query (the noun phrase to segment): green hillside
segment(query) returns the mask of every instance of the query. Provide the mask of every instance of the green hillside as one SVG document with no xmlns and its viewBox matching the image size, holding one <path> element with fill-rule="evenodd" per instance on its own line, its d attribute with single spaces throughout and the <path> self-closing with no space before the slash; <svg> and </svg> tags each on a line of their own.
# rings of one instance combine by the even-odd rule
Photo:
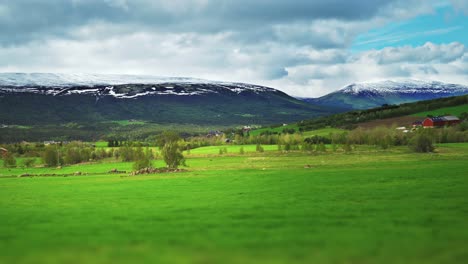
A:
<svg viewBox="0 0 468 264">
<path fill-rule="evenodd" d="M 464 95 L 462 96 L 450 97 L 412 103 L 408 103 L 399 105 L 387 105 L 372 109 L 352 111 L 308 120 L 304 120 L 297 123 L 301 131 L 306 131 L 320 129 L 327 127 L 350 129 L 355 128 L 357 124 L 376 120 L 414 115 L 420 113 L 422 117 L 427 115 L 422 113 L 428 113 L 432 111 L 436 113 L 440 110 L 444 115 L 447 111 L 446 108 L 452 108 L 458 112 L 455 113 L 463 112 L 468 104 L 468 95 Z"/>
<path fill-rule="evenodd" d="M 434 110 L 429 111 L 425 111 L 413 114 L 412 115 L 412 116 L 421 117 L 425 117 L 430 115 L 434 116 L 451 115 L 459 116 L 463 113 L 468 113 L 468 104 L 464 104 L 462 105 L 454 106 L 450 107 L 446 107 Z"/>
<path fill-rule="evenodd" d="M 332 113 L 334 109 L 315 106 L 308 104 L 277 91 L 270 91 L 258 93 L 251 91 L 244 92 L 239 94 L 228 91 L 221 90 L 215 93 L 190 96 L 169 95 L 153 96 L 146 96 L 130 99 L 115 98 L 111 96 L 96 97 L 91 95 L 81 95 L 77 94 L 60 96 L 26 93 L 13 93 L 6 96 L 0 96 L 0 142 L 59 140 L 73 140 L 94 141 L 108 135 L 141 140 L 153 134 L 175 127 L 185 134 L 206 133 L 211 130 L 218 130 L 228 127 L 248 125 L 264 125 L 287 122 L 292 122 Z"/>
<path fill-rule="evenodd" d="M 194 96 L 151 96 L 132 99 L 119 99 L 107 96 L 96 101 L 95 97 L 88 95 L 51 96 L 36 94 L 14 94 L 0 97 L 0 122 L 9 125 L 52 125 L 74 122 L 84 124 L 100 122 L 111 122 L 117 120 L 127 120 L 131 119 L 162 124 L 176 123 L 180 124 L 219 125 L 268 124 L 282 122 L 292 119 L 296 121 L 301 119 L 330 113 L 328 109 L 310 105 L 281 93 L 266 93 L 260 94 L 251 93 L 244 95 L 220 94 L 214 94 Z"/>
<path fill-rule="evenodd" d="M 263 134 L 276 134 L 296 132 L 301 132 L 305 136 L 315 136 L 315 135 L 324 137 L 325 136 L 329 136 L 330 133 L 341 133 L 345 131 L 345 130 L 337 128 L 327 127 L 319 129 L 304 131 L 300 130 L 300 126 L 297 124 L 291 124 L 291 125 L 267 127 L 257 129 L 250 131 L 250 135 L 255 136 Z"/>
</svg>

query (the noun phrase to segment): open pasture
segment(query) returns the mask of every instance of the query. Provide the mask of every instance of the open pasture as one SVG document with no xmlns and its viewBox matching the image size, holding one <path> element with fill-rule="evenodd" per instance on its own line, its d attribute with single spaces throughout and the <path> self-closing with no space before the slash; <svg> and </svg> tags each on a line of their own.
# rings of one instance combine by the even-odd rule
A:
<svg viewBox="0 0 468 264">
<path fill-rule="evenodd" d="M 430 111 L 427 111 L 413 114 L 412 116 L 420 117 L 424 118 L 428 116 L 428 115 L 437 116 L 441 116 L 449 114 L 450 115 L 461 116 L 462 113 L 468 113 L 468 104 L 465 104 L 461 105 L 454 106 L 448 107 L 446 107 Z"/>
<path fill-rule="evenodd" d="M 218 148 L 200 148 L 187 155 L 187 172 L 137 176 L 107 174 L 113 168 L 130 171 L 132 164 L 105 160 L 101 163 L 80 164 L 61 168 L 0 169 L 0 176 L 50 172 L 60 173 L 77 171 L 94 174 L 89 176 L 0 178 L 0 263 L 309 263 L 464 263 L 468 257 L 468 144 L 447 144 L 437 147 L 437 154 L 410 154 L 405 147 L 382 151 L 367 147 L 349 154 L 328 152 L 324 154 L 314 155 L 298 152 L 283 153 L 266 149 L 264 153 L 246 152 L 243 156 L 233 149 L 223 156 L 216 155 Z M 163 166 L 159 159 L 155 166 Z"/>
</svg>

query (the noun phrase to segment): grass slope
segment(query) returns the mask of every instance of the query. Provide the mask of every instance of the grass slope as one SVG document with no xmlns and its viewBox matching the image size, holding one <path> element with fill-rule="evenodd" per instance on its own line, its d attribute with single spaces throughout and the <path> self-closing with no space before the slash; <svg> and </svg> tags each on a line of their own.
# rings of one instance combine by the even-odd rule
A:
<svg viewBox="0 0 468 264">
<path fill-rule="evenodd" d="M 132 177 L 113 175 L 66 177 L 0 178 L 0 263 L 289 263 L 461 263 L 468 257 L 467 198 L 468 181 L 467 174 L 468 144 L 449 144 L 438 148 L 439 153 L 424 155 L 407 153 L 404 148 L 387 151 L 364 150 L 353 154 L 327 154 L 312 156 L 300 153 L 281 154 L 273 152 L 233 156 L 188 158 L 189 172 L 182 173 Z M 63 170 L 90 172 L 105 172 L 112 168 L 130 170 L 131 163 L 104 163 L 65 167 Z M 2 175 L 13 172 L 1 168 Z M 313 168 L 305 169 L 303 164 L 311 164 Z"/>
<path fill-rule="evenodd" d="M 254 136 L 261 135 L 261 134 L 266 132 L 275 133 L 282 133 L 284 129 L 293 129 L 297 132 L 299 132 L 299 126 L 296 124 L 290 124 L 292 125 L 281 126 L 270 128 L 272 127 L 266 127 L 257 129 L 250 131 L 250 135 Z M 341 133 L 345 132 L 347 130 L 336 128 L 327 127 L 325 128 L 317 129 L 304 132 L 303 131 L 303 135 L 308 136 L 314 136 L 314 135 L 327 137 L 332 133 L 338 134 Z"/>
<path fill-rule="evenodd" d="M 276 133 L 281 133 L 286 129 L 294 129 L 297 133 L 299 128 L 297 124 L 292 124 L 286 125 L 286 124 L 284 125 L 280 125 L 272 127 L 265 127 L 256 129 L 249 132 L 251 134 L 249 135 L 255 136 L 259 135 L 265 132 Z"/>
<path fill-rule="evenodd" d="M 459 96 L 422 101 L 397 105 L 391 105 L 365 110 L 357 110 L 308 120 L 304 120 L 296 124 L 301 128 L 302 131 L 307 131 L 319 129 L 326 127 L 344 128 L 351 129 L 363 123 L 368 123 L 375 120 L 379 120 L 411 116 L 416 113 L 425 113 L 431 111 L 438 111 L 445 108 L 466 105 L 468 104 L 468 95 Z M 384 123 L 389 123 L 385 121 Z"/>
<path fill-rule="evenodd" d="M 316 136 L 314 135 L 325 137 L 329 137 L 331 133 L 332 134 L 340 134 L 345 132 L 348 131 L 343 129 L 333 128 L 328 127 L 326 128 L 319 129 L 303 132 L 304 137 L 305 136 Z"/>
<path fill-rule="evenodd" d="M 430 111 L 426 111 L 413 114 L 412 116 L 421 117 L 426 117 L 429 115 L 436 116 L 440 116 L 448 114 L 452 115 L 459 116 L 463 113 L 468 113 L 468 104 L 462 104 L 464 105 L 460 105 L 451 107 L 446 107 Z"/>
</svg>

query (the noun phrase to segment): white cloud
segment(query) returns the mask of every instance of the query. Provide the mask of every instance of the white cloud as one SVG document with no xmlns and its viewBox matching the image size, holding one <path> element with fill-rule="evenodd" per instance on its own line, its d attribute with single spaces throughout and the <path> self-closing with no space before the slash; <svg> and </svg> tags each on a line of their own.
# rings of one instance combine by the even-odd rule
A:
<svg viewBox="0 0 468 264">
<path fill-rule="evenodd" d="M 456 9 L 457 9 L 463 12 L 468 15 L 468 1 L 464 0 L 450 0 L 450 1 Z"/>
<path fill-rule="evenodd" d="M 0 29 L 0 71 L 41 72 L 67 72 L 147 74 L 165 76 L 187 76 L 217 80 L 248 82 L 271 86 L 296 96 L 319 96 L 337 89 L 352 82 L 401 78 L 426 78 L 445 81 L 467 83 L 468 56 L 464 45 L 456 42 L 441 45 L 430 43 L 417 47 L 405 46 L 366 51 L 358 54 L 350 53 L 347 49 L 359 34 L 389 22 L 432 12 L 432 4 L 437 1 L 396 0 L 392 1 L 342 1 L 334 0 L 335 5 L 326 4 L 322 1 L 298 0 L 293 3 L 288 1 L 244 0 L 235 1 L 185 0 L 172 1 L 74 0 L 70 6 L 66 6 L 74 16 L 69 18 L 57 11 L 48 11 L 51 5 L 62 5 L 62 1 L 54 1 L 37 9 L 37 16 L 30 18 L 6 18 L 2 14 L 11 13 L 10 9 L 0 7 L 0 19 L 5 19 L 12 27 Z M 91 9 L 90 14 L 83 11 L 96 6 L 103 10 Z M 363 6 L 363 10 L 350 7 Z"/>
<path fill-rule="evenodd" d="M 385 64 L 406 62 L 413 63 L 447 63 L 461 58 L 465 53 L 465 47 L 463 44 L 456 42 L 438 45 L 428 42 L 423 45 L 416 47 L 407 46 L 399 47 L 388 47 L 381 50 L 373 50 L 366 52 L 358 59 L 371 60 L 379 64 Z"/>
<path fill-rule="evenodd" d="M 316 64 L 299 66 L 288 68 L 289 75 L 280 81 L 275 83 L 269 83 L 274 86 L 289 83 L 290 89 L 286 87 L 286 91 L 301 96 L 319 96 L 353 82 L 374 81 L 393 79 L 416 79 L 437 80 L 446 82 L 468 84 L 468 78 L 467 72 L 468 64 L 468 54 L 463 44 L 455 42 L 453 43 L 437 45 L 432 43 L 427 43 L 421 46 L 413 47 L 409 46 L 368 51 L 357 54 L 348 54 L 346 62 L 334 64 Z"/>
</svg>

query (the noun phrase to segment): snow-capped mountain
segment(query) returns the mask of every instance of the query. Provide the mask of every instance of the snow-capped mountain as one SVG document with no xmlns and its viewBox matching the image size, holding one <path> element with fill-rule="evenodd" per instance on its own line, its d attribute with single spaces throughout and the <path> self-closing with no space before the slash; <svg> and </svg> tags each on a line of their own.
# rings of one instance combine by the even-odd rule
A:
<svg viewBox="0 0 468 264">
<path fill-rule="evenodd" d="M 96 74 L 0 73 L 0 124 L 40 124 L 74 122 L 90 124 L 129 119 L 135 119 L 161 123 L 179 123 L 227 125 L 264 124 L 292 122 L 330 113 L 330 108 L 317 107 L 298 100 L 276 89 L 244 83 L 232 83 L 189 78 L 175 78 L 129 75 L 100 75 Z"/>
<path fill-rule="evenodd" d="M 239 94 L 245 92 L 261 93 L 264 92 L 280 92 L 274 89 L 261 86 L 242 83 L 233 83 L 181 77 L 162 77 L 139 75 L 116 75 L 94 74 L 63 74 L 41 73 L 0 73 L 0 93 L 34 93 L 48 95 L 70 95 L 74 94 L 91 95 L 99 97 L 108 95 L 116 98 L 127 99 L 136 98 L 141 96 L 158 95 L 179 95 L 183 96 L 198 95 L 213 93 L 222 93 L 222 92 Z"/>
<path fill-rule="evenodd" d="M 355 83 L 348 85 L 337 91 L 318 98 L 309 99 L 305 99 L 305 101 L 316 104 L 340 107 L 347 109 L 364 109 L 376 107 L 386 104 L 398 104 L 423 100 L 427 100 L 446 97 L 468 94 L 468 85 L 463 85 L 439 82 L 435 81 L 407 80 L 401 81 L 391 81 L 371 82 Z"/>
<path fill-rule="evenodd" d="M 402 82 L 392 81 L 371 82 L 355 83 L 347 86 L 339 90 L 338 92 L 354 94 L 370 93 L 383 95 L 394 94 L 414 94 L 429 93 L 433 94 L 458 93 L 463 93 L 468 91 L 468 86 L 456 84 L 445 83 L 434 81 L 407 80 Z"/>
<path fill-rule="evenodd" d="M 39 86 L 56 87 L 79 86 L 110 85 L 127 84 L 131 83 L 146 84 L 152 84 L 172 82 L 189 83 L 200 83 L 207 82 L 206 80 L 200 79 L 180 77 L 163 77 L 143 75 L 107 74 L 84 74 L 80 73 L 76 74 L 52 73 L 0 73 L 0 84 L 8 86 Z"/>
</svg>

